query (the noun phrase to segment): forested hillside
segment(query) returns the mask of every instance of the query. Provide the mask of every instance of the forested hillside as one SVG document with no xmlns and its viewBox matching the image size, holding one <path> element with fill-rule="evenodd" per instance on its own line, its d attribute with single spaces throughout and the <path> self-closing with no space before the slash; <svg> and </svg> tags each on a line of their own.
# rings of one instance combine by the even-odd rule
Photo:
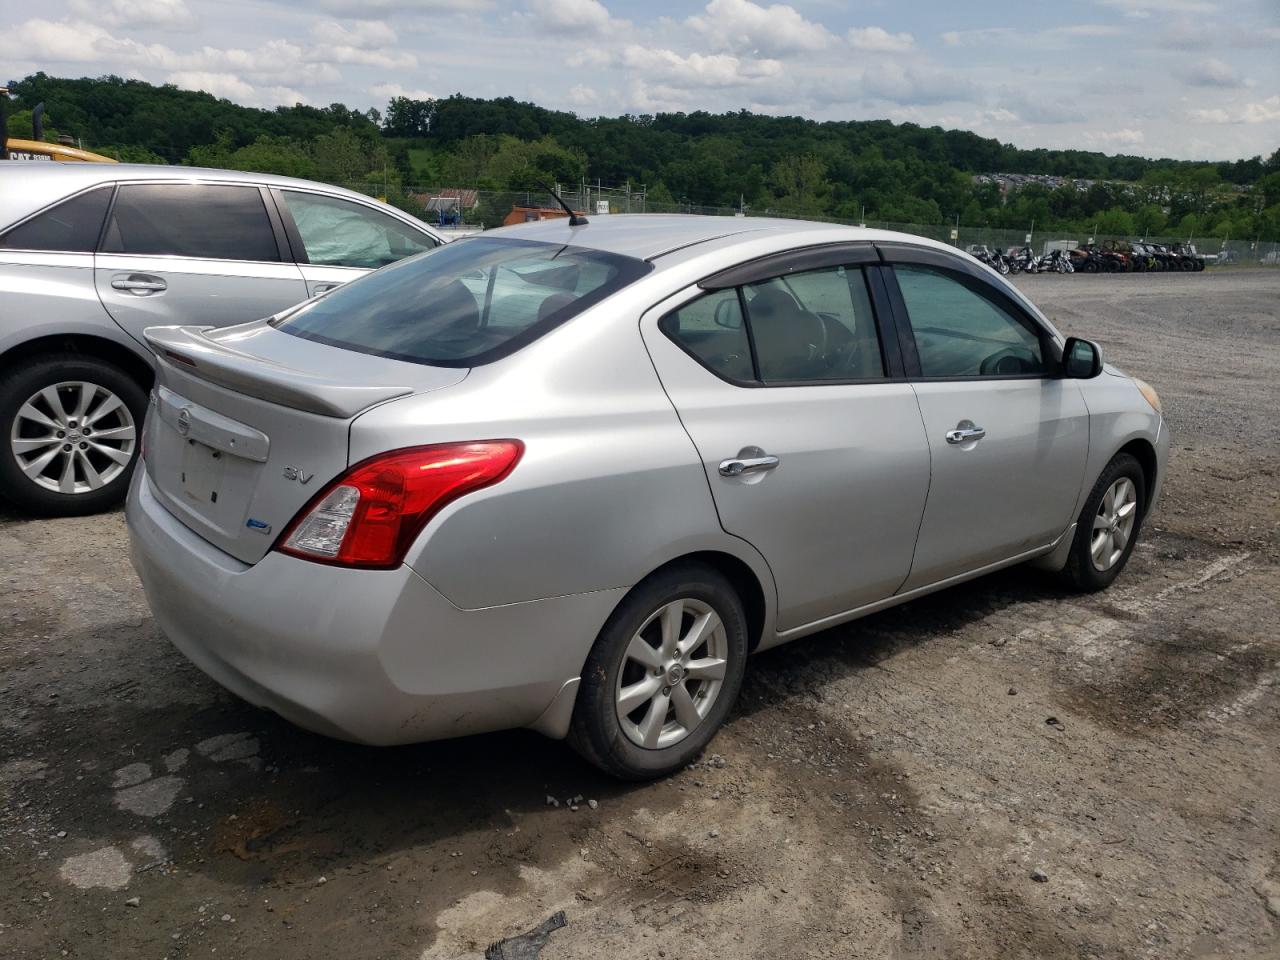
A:
<svg viewBox="0 0 1280 960">
<path fill-rule="evenodd" d="M 1068 150 L 1022 149 L 964 131 L 869 120 L 829 122 L 737 112 L 584 118 L 507 98 L 484 100 L 457 95 L 436 101 L 393 100 L 384 111 L 359 112 L 342 105 L 249 109 L 207 94 L 119 78 L 63 79 L 36 74 L 14 85 L 10 135 L 30 131 L 29 108 L 46 103 L 46 135 L 62 132 L 121 159 L 254 169 L 344 183 L 376 182 L 393 201 L 411 188 L 468 187 L 492 190 L 535 190 L 548 180 L 570 183 L 583 179 L 648 186 L 650 205 L 737 206 L 816 216 L 929 224 L 956 221 L 966 224 L 1024 229 L 1032 220 L 1045 228 L 1078 229 L 1114 234 L 1174 234 L 1280 239 L 1280 149 L 1269 157 L 1194 163 Z M 995 184 L 973 182 L 974 173 L 1050 174 L 1070 179 L 1058 188 L 1032 182 L 1004 196 Z"/>
</svg>

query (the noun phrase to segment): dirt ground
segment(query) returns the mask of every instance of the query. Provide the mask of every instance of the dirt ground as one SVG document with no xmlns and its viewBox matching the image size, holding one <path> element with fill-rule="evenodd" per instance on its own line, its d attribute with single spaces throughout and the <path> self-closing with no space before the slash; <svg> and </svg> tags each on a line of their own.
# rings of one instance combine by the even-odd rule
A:
<svg viewBox="0 0 1280 960">
<path fill-rule="evenodd" d="M 1108 358 L 1158 387 L 1176 440 L 1165 494 L 1121 580 L 1103 595 L 1072 596 L 1030 570 L 1010 570 L 754 658 L 737 712 L 701 763 L 662 783 L 621 786 L 592 772 L 562 745 L 525 731 L 393 750 L 358 748 L 304 733 L 221 692 L 158 635 L 126 557 L 122 515 L 43 522 L 0 511 L 0 957 L 460 958 L 564 911 L 568 925 L 551 935 L 543 958 L 1276 958 L 1280 947 L 1280 270 L 1185 275 L 1030 277 L 1017 281 L 1065 331 L 1099 339 Z"/>
</svg>

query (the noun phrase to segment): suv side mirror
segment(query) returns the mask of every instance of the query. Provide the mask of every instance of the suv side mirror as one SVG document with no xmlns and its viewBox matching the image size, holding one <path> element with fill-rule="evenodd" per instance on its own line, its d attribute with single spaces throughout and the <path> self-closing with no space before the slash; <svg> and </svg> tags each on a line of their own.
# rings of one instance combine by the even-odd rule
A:
<svg viewBox="0 0 1280 960">
<path fill-rule="evenodd" d="M 1065 343 L 1063 353 L 1063 374 L 1066 378 L 1089 379 L 1096 377 L 1102 372 L 1103 361 L 1100 347 L 1091 341 L 1069 336 Z"/>
</svg>

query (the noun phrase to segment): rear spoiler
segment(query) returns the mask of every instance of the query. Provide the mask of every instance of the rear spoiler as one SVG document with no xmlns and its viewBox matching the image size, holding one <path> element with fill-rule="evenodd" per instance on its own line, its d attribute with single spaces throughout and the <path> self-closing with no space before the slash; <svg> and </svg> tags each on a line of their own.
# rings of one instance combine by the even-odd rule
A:
<svg viewBox="0 0 1280 960">
<path fill-rule="evenodd" d="M 145 329 L 143 335 L 163 366 L 192 377 L 276 404 L 324 416 L 347 419 L 374 405 L 413 393 L 412 386 L 357 385 L 321 377 L 233 349 L 206 335 L 213 327 L 181 326 L 155 326 Z"/>
</svg>

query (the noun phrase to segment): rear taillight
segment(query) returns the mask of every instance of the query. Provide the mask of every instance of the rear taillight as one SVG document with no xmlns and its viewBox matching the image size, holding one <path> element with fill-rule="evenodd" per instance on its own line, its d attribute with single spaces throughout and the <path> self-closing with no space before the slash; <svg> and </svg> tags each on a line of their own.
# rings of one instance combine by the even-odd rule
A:
<svg viewBox="0 0 1280 960">
<path fill-rule="evenodd" d="M 292 556 L 323 563 L 366 568 L 391 568 L 399 565 L 409 547 L 431 517 L 455 499 L 501 480 L 515 467 L 525 448 L 519 440 L 495 440 L 414 447 L 382 454 L 356 464 L 321 491 L 295 518 L 277 542 L 277 549 Z"/>
</svg>

